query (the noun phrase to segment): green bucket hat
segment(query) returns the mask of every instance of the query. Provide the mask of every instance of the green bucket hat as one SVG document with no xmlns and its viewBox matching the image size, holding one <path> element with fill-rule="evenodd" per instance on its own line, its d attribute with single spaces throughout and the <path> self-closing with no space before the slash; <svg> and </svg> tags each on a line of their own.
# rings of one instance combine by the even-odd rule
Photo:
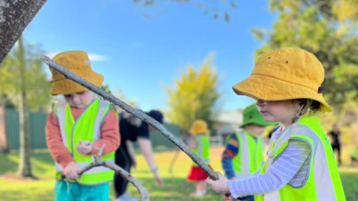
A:
<svg viewBox="0 0 358 201">
<path fill-rule="evenodd" d="M 263 117 L 258 110 L 256 104 L 252 104 L 244 109 L 243 114 L 243 122 L 240 128 L 242 128 L 247 125 L 252 124 L 254 124 L 260 126 L 266 126 L 275 125 L 278 123 L 272 122 L 266 122 Z"/>
</svg>

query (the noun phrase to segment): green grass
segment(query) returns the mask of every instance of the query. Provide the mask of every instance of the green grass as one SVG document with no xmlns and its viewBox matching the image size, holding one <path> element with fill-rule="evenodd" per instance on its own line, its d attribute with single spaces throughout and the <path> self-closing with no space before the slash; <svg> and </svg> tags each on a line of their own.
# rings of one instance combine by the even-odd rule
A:
<svg viewBox="0 0 358 201">
<path fill-rule="evenodd" d="M 7 155 L 0 154 L 0 201 L 18 201 L 23 200 L 32 201 L 49 201 L 54 200 L 54 190 L 55 181 L 54 177 L 55 173 L 52 159 L 49 153 L 45 151 L 39 152 L 38 151 L 33 154 L 32 160 L 33 174 L 40 179 L 36 180 L 26 179 L 20 179 L 14 176 L 17 170 L 18 160 L 18 152 L 13 152 Z M 159 171 L 164 181 L 164 186 L 160 187 L 156 186 L 151 173 L 142 155 L 138 155 L 138 168 L 132 172 L 134 176 L 138 178 L 147 189 L 150 197 L 152 201 L 177 200 L 187 201 L 214 200 L 222 200 L 220 196 L 216 195 L 213 191 L 209 190 L 209 194 L 202 198 L 190 198 L 189 194 L 195 190 L 195 184 L 186 182 L 186 177 L 191 165 L 191 161 L 185 154 L 181 153 L 176 162 L 173 170 L 174 174 L 168 174 L 169 164 L 175 152 L 167 151 L 159 151 L 155 156 L 157 163 L 159 167 Z M 340 171 L 346 195 L 348 201 L 354 201 L 358 200 L 358 169 L 346 168 L 341 168 Z M 220 162 L 221 148 L 216 148 L 211 150 L 212 167 L 216 170 L 222 172 Z M 129 185 L 128 191 L 130 194 L 139 197 L 135 188 Z M 111 201 L 113 198 L 113 189 L 111 189 Z"/>
<path fill-rule="evenodd" d="M 341 177 L 342 181 L 346 195 L 347 200 L 350 201 L 354 201 L 358 200 L 358 169 L 346 168 L 342 168 L 340 169 Z"/>
</svg>

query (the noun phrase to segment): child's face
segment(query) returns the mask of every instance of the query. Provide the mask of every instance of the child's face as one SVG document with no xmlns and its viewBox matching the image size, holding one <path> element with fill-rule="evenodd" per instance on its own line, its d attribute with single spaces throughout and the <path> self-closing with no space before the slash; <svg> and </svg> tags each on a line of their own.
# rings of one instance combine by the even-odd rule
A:
<svg viewBox="0 0 358 201">
<path fill-rule="evenodd" d="M 79 108 L 83 108 L 90 104 L 92 102 L 93 98 L 93 93 L 90 91 L 85 91 L 87 92 L 82 92 L 66 95 L 64 95 L 64 97 L 67 103 L 72 107 Z"/>
<path fill-rule="evenodd" d="M 254 125 L 255 124 L 250 124 L 246 126 L 245 125 L 244 130 L 245 130 L 250 133 L 256 137 L 260 137 L 265 131 L 266 127 L 262 126 Z"/>
<path fill-rule="evenodd" d="M 299 105 L 298 102 L 290 100 L 280 101 L 269 101 L 257 100 L 257 103 L 258 109 L 264 118 L 266 122 L 279 122 L 285 126 L 287 126 L 291 125 L 296 117 L 297 114 L 299 109 Z"/>
</svg>

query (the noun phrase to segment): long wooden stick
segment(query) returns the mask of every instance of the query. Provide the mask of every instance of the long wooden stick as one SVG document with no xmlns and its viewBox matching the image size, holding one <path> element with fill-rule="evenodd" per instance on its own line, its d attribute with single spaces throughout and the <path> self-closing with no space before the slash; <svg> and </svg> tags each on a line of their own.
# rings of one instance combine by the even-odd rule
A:
<svg viewBox="0 0 358 201">
<path fill-rule="evenodd" d="M 188 146 L 183 143 L 182 141 L 177 138 L 170 132 L 165 129 L 164 126 L 140 110 L 132 107 L 110 94 L 106 92 L 102 89 L 76 75 L 62 66 L 58 64 L 49 58 L 44 55 L 41 59 L 50 67 L 56 70 L 62 74 L 67 78 L 87 88 L 112 103 L 120 107 L 126 111 L 132 114 L 138 118 L 146 122 L 158 130 L 166 137 L 171 141 L 183 151 L 197 164 L 208 174 L 211 179 L 215 180 L 219 179 L 216 173 L 206 165 L 204 161 L 190 150 Z"/>
</svg>

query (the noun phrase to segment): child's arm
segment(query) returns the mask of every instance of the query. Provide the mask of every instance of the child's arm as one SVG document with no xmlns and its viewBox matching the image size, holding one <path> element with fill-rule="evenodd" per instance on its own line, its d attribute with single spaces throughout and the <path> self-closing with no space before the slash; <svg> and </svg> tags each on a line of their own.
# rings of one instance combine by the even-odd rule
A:
<svg viewBox="0 0 358 201">
<path fill-rule="evenodd" d="M 161 178 L 158 173 L 158 168 L 155 161 L 154 156 L 152 149 L 152 145 L 150 139 L 141 137 L 138 138 L 138 143 L 141 150 L 146 160 L 154 175 L 156 183 L 161 186 L 163 183 L 162 179 Z"/>
<path fill-rule="evenodd" d="M 250 195 L 265 194 L 271 192 L 276 191 L 280 189 L 289 183 L 294 181 L 292 180 L 295 176 L 295 180 L 303 181 L 306 175 L 307 174 L 302 174 L 300 177 L 296 176 L 297 173 L 310 155 L 311 149 L 309 145 L 305 142 L 297 140 L 293 140 L 289 142 L 287 147 L 278 158 L 276 158 L 270 169 L 267 172 L 260 175 L 253 176 L 243 180 L 235 181 L 229 181 L 229 186 L 230 192 L 235 198 Z"/>
<path fill-rule="evenodd" d="M 226 147 L 222 155 L 222 166 L 225 172 L 226 177 L 229 179 L 235 179 L 235 170 L 234 172 L 232 161 L 234 157 L 238 154 L 239 149 L 238 145 L 239 145 L 236 135 L 232 135 L 226 146 Z"/>
<path fill-rule="evenodd" d="M 197 146 L 198 144 L 195 138 L 193 138 L 188 146 L 191 150 L 194 150 Z"/>
<path fill-rule="evenodd" d="M 137 165 L 136 161 L 135 150 L 134 152 L 133 143 L 129 140 L 127 140 L 126 143 L 128 152 L 130 156 L 130 158 L 132 162 L 132 167 L 135 168 L 136 168 L 136 163 Z"/>
<path fill-rule="evenodd" d="M 50 113 L 47 118 L 46 133 L 46 135 L 47 145 L 50 152 L 55 161 L 61 165 L 64 169 L 70 162 L 75 162 L 70 153 L 63 143 L 62 139 L 58 120 L 53 113 Z"/>
<path fill-rule="evenodd" d="M 101 148 L 104 143 L 105 147 L 102 154 L 105 155 L 117 150 L 120 144 L 120 140 L 119 125 L 118 119 L 114 111 L 110 110 L 102 125 L 101 130 L 101 135 L 100 139 L 93 143 L 94 147 Z M 94 149 L 93 148 L 90 154 L 93 155 L 98 153 L 98 150 Z"/>
<path fill-rule="evenodd" d="M 276 191 L 280 189 L 284 186 L 291 182 L 301 182 L 306 178 L 306 174 L 299 175 L 295 176 L 310 155 L 311 151 L 310 146 L 305 142 L 300 141 L 296 140 L 292 140 L 278 158 L 276 158 L 270 169 L 265 173 L 247 178 L 248 179 L 233 181 L 228 181 L 227 178 L 223 177 L 219 175 L 219 179 L 215 181 L 208 178 L 207 181 L 209 185 L 211 185 L 213 190 L 223 195 L 229 193 L 235 198 L 243 197 L 248 195 L 252 195 L 265 194 L 271 192 Z M 307 171 L 309 168 L 307 164 Z M 293 177 L 296 180 L 292 180 Z"/>
</svg>

